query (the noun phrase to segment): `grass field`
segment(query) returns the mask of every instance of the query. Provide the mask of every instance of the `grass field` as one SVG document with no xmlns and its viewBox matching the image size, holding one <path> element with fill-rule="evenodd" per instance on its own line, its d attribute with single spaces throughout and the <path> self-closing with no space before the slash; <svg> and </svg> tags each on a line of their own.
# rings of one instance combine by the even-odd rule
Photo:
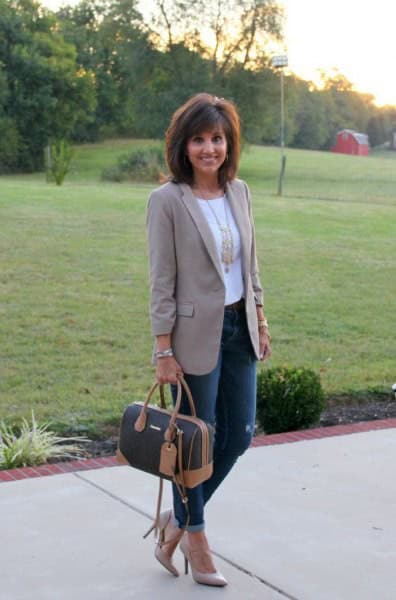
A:
<svg viewBox="0 0 396 600">
<path fill-rule="evenodd" d="M 150 361 L 152 341 L 149 328 L 147 262 L 144 225 L 147 196 L 153 185 L 101 183 L 101 169 L 114 163 L 118 155 L 142 141 L 120 140 L 76 149 L 72 172 L 61 189 L 45 183 L 43 174 L 0 178 L 1 325 L 0 417 L 11 423 L 34 408 L 37 418 L 51 418 L 59 429 L 102 434 L 108 425 L 117 424 L 125 404 L 142 397 L 154 376 Z M 240 173 L 252 188 L 262 280 L 266 290 L 266 310 L 273 338 L 273 356 L 268 364 L 304 365 L 320 372 L 327 396 L 350 394 L 360 398 L 370 393 L 388 391 L 396 378 L 393 325 L 396 290 L 396 153 L 364 158 L 288 149 L 284 197 L 275 196 L 280 159 L 278 149 L 249 147 L 244 152 Z"/>
</svg>

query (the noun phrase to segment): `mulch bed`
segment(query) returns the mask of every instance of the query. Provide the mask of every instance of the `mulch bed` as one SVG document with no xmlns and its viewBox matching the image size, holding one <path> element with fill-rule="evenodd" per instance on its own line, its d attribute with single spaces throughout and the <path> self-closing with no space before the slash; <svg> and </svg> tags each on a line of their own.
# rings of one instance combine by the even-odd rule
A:
<svg viewBox="0 0 396 600">
<path fill-rule="evenodd" d="M 320 419 L 320 426 L 328 426 L 366 421 L 379 420 L 396 417 L 396 399 L 393 395 L 387 394 L 383 394 L 374 399 L 369 399 L 365 401 L 355 402 L 351 401 L 343 402 L 336 398 L 333 400 L 328 401 L 328 407 L 322 413 Z"/>
</svg>

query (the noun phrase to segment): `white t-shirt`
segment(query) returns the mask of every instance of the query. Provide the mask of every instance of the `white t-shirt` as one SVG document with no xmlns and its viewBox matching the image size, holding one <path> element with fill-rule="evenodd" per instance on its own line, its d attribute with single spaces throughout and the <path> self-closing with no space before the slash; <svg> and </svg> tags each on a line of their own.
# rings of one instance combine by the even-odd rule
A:
<svg viewBox="0 0 396 600">
<path fill-rule="evenodd" d="M 225 305 L 231 304 L 241 299 L 244 294 L 244 287 L 242 273 L 241 249 L 240 234 L 225 196 L 208 200 L 197 198 L 200 207 L 207 220 L 216 243 L 218 253 L 223 272 L 223 277 L 226 291 L 225 298 Z M 228 273 L 225 269 L 225 265 L 221 260 L 222 235 L 217 222 L 214 216 L 213 211 L 216 215 L 218 220 L 221 225 L 226 225 L 225 209 L 227 212 L 228 223 L 230 227 L 233 241 L 233 252 L 234 260 L 228 267 Z"/>
</svg>

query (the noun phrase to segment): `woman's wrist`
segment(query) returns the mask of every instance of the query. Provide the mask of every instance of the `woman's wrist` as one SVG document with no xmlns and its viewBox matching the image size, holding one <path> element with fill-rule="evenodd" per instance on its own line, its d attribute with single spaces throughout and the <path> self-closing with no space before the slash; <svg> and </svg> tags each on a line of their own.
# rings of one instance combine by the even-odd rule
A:
<svg viewBox="0 0 396 600">
<path fill-rule="evenodd" d="M 156 335 L 156 342 L 155 347 L 156 352 L 162 352 L 168 350 L 172 348 L 172 344 L 171 335 L 169 334 L 164 334 L 160 335 Z"/>
<path fill-rule="evenodd" d="M 267 319 L 263 316 L 261 319 L 259 316 L 258 321 L 258 326 L 259 328 L 263 328 L 268 329 L 269 327 Z"/>
<path fill-rule="evenodd" d="M 258 319 L 258 325 L 259 333 L 265 334 L 270 340 L 271 338 L 269 330 L 269 326 L 267 318 L 265 317 L 263 313 L 257 315 Z"/>
</svg>

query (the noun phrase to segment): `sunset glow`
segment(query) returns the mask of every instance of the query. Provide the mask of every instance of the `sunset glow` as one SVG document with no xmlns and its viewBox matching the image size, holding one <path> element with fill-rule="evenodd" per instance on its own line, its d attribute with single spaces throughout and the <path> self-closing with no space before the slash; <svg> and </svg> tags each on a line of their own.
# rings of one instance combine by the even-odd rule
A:
<svg viewBox="0 0 396 600">
<path fill-rule="evenodd" d="M 320 2 L 316 0 L 283 0 L 279 3 L 284 6 L 286 14 L 285 31 L 285 44 L 280 47 L 281 52 L 287 51 L 289 59 L 289 69 L 302 78 L 318 83 L 320 71 L 332 71 L 336 69 L 350 80 L 358 91 L 373 94 L 378 105 L 391 104 L 396 106 L 396 80 L 394 76 L 395 51 L 394 47 L 396 7 L 390 0 L 376 0 L 375 4 L 371 3 L 364 3 L 359 0 L 333 0 L 329 2 Z M 63 4 L 75 5 L 79 0 L 45 0 L 41 3 L 54 10 Z"/>
<path fill-rule="evenodd" d="M 320 70 L 330 71 L 336 68 L 350 80 L 359 91 L 374 94 L 377 105 L 390 104 L 396 105 L 395 54 L 394 46 L 396 9 L 394 3 L 387 0 L 376 0 L 375 4 L 371 3 L 364 3 L 359 0 L 332 0 L 332 2 L 319 2 L 315 0 L 283 0 L 287 17 L 285 29 L 286 45 L 291 70 L 303 78 L 317 82 Z"/>
</svg>

